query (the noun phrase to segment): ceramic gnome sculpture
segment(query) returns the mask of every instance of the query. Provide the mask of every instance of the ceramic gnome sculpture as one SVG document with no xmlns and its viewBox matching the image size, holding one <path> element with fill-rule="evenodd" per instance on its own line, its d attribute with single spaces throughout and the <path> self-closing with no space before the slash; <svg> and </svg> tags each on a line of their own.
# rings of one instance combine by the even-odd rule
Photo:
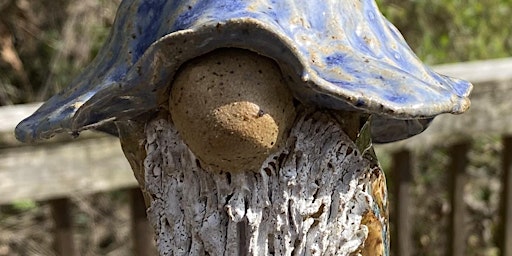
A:
<svg viewBox="0 0 512 256">
<path fill-rule="evenodd" d="M 384 176 L 373 153 L 372 142 L 390 142 L 407 138 L 422 132 L 436 115 L 444 113 L 463 113 L 469 106 L 468 96 L 472 86 L 467 82 L 437 74 L 423 64 L 412 52 L 398 31 L 382 16 L 373 0 L 332 0 L 318 1 L 296 0 L 267 1 L 263 0 L 170 1 L 162 0 L 124 0 L 120 5 L 110 37 L 96 58 L 67 89 L 49 100 L 16 128 L 17 139 L 27 142 L 48 138 L 61 131 L 76 135 L 85 128 L 106 131 L 120 137 L 123 149 L 146 196 L 149 218 L 155 230 L 160 254 L 166 255 L 389 255 L 386 188 Z"/>
</svg>

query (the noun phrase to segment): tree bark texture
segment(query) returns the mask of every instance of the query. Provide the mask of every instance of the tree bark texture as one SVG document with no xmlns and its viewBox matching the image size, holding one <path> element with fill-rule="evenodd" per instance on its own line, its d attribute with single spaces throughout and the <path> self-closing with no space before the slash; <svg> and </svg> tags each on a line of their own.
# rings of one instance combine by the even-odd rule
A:
<svg viewBox="0 0 512 256">
<path fill-rule="evenodd" d="M 202 165 L 181 139 L 169 118 L 160 116 L 148 122 L 145 128 L 146 143 L 145 148 L 147 156 L 143 162 L 145 186 L 144 190 L 151 199 L 148 211 L 148 217 L 156 232 L 158 251 L 163 255 L 389 255 L 388 222 L 386 187 L 384 175 L 372 154 L 371 146 L 361 151 L 356 144 L 343 130 L 338 118 L 328 113 L 308 111 L 302 111 L 290 133 L 285 145 L 282 149 L 268 157 L 258 172 L 244 171 L 233 173 L 212 171 Z"/>
</svg>

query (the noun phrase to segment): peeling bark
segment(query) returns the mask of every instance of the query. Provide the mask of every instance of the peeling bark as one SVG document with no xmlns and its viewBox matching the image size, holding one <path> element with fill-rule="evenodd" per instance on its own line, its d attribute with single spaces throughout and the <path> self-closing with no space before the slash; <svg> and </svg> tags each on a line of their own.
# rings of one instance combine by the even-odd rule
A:
<svg viewBox="0 0 512 256">
<path fill-rule="evenodd" d="M 258 172 L 243 171 L 232 173 L 211 171 L 197 160 L 180 138 L 179 134 L 168 119 L 156 118 L 146 125 L 145 189 L 152 199 L 147 213 L 157 235 L 157 244 L 161 255 L 380 255 L 388 255 L 388 235 L 385 179 L 375 159 L 366 154 L 362 154 L 354 142 L 345 133 L 336 119 L 325 112 L 302 113 L 291 131 L 285 146 L 266 160 Z"/>
</svg>

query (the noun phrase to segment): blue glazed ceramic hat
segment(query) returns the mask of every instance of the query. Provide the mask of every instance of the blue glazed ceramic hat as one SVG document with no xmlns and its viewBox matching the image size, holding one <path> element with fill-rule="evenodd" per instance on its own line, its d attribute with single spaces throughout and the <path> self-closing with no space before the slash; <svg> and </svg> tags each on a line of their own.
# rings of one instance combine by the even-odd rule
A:
<svg viewBox="0 0 512 256">
<path fill-rule="evenodd" d="M 325 0 L 321 1 L 299 0 L 177 0 L 124 0 L 120 5 L 110 37 L 96 58 L 67 89 L 51 98 L 32 115 L 20 123 L 16 129 L 16 138 L 27 142 L 48 138 L 56 133 L 64 131 L 75 133 L 85 129 L 97 129 L 104 125 L 126 121 L 157 109 L 167 101 L 169 86 L 177 69 L 186 61 L 218 48 L 231 47 L 247 49 L 274 59 L 278 64 L 296 98 L 305 104 L 312 104 L 327 108 L 362 112 L 374 114 L 372 134 L 375 142 L 387 142 L 407 138 L 423 131 L 434 116 L 443 113 L 461 113 L 469 107 L 468 95 L 472 87 L 470 83 L 435 73 L 415 56 L 395 27 L 382 16 L 373 0 Z"/>
</svg>

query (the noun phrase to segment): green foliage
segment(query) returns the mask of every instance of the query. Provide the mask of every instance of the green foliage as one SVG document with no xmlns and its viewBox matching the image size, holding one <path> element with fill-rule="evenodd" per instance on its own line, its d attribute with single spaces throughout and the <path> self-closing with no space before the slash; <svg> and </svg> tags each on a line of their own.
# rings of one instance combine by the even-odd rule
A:
<svg viewBox="0 0 512 256">
<path fill-rule="evenodd" d="M 429 64 L 455 62 L 493 58 L 508 57 L 512 55 L 512 29 L 511 31 L 512 0 L 381 0 L 377 0 L 380 8 L 384 14 L 402 33 L 408 42 L 420 58 Z"/>
<path fill-rule="evenodd" d="M 12 204 L 4 205 L 0 206 L 0 221 L 4 219 L 7 216 L 9 216 L 31 211 L 37 208 L 38 204 L 33 200 L 27 199 L 23 200 L 17 200 L 11 203 Z"/>
<path fill-rule="evenodd" d="M 13 209 L 14 209 L 20 212 L 31 210 L 37 207 L 37 205 L 35 201 L 33 200 L 20 200 L 13 203 L 12 204 Z"/>
<path fill-rule="evenodd" d="M 21 212 L 24 211 L 31 210 L 37 207 L 37 205 L 35 201 L 31 200 L 19 200 L 12 203 L 13 210 L 14 209 Z"/>
</svg>

